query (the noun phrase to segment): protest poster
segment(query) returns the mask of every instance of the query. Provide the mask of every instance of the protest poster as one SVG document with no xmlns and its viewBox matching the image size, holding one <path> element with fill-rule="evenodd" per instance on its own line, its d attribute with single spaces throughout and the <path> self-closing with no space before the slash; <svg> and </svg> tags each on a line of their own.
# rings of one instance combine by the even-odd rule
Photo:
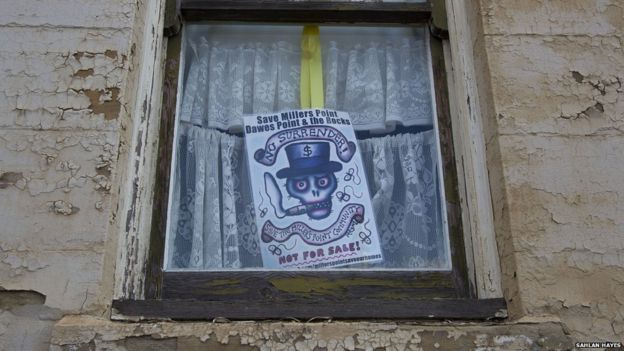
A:
<svg viewBox="0 0 624 351">
<path fill-rule="evenodd" d="M 244 117 L 245 142 L 260 245 L 264 268 L 275 269 L 322 268 L 339 267 L 368 262 L 378 262 L 383 259 L 369 192 L 359 149 L 348 113 L 324 109 L 307 109 Z"/>
</svg>

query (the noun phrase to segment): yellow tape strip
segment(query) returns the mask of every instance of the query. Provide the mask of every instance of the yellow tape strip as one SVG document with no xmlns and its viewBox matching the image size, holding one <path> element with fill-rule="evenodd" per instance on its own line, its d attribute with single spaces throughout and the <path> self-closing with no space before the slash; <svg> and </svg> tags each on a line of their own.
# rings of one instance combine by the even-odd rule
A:
<svg viewBox="0 0 624 351">
<path fill-rule="evenodd" d="M 305 26 L 303 30 L 301 45 L 302 52 L 301 57 L 300 99 L 302 108 L 320 108 L 324 107 L 323 74 L 319 28 L 318 26 Z"/>
</svg>

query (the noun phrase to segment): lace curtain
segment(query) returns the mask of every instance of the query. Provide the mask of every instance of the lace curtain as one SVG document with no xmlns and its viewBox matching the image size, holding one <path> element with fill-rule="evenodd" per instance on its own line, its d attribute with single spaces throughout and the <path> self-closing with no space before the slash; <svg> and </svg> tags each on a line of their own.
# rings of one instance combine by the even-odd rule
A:
<svg viewBox="0 0 624 351">
<path fill-rule="evenodd" d="M 219 26 L 192 26 L 187 33 L 186 77 L 181 108 L 181 120 L 197 125 L 240 132 L 243 115 L 299 108 L 300 44 L 301 27 L 263 27 L 239 26 L 232 30 L 225 31 Z M 397 123 L 405 126 L 431 125 L 432 107 L 427 42 L 424 28 L 409 29 L 401 28 L 366 28 L 322 27 L 321 31 L 325 100 L 325 107 L 348 112 L 356 130 L 392 131 Z"/>
<path fill-rule="evenodd" d="M 179 128 L 177 164 L 175 170 L 172 209 L 170 221 L 169 269 L 221 269 L 262 268 L 262 262 L 259 249 L 249 177 L 242 138 L 215 130 L 182 123 Z M 375 265 L 366 265 L 365 268 L 415 268 L 428 269 L 445 268 L 448 263 L 448 245 L 442 229 L 442 219 L 437 170 L 434 131 L 366 139 L 359 142 L 381 240 L 385 262 Z"/>
<path fill-rule="evenodd" d="M 168 269 L 200 270 L 258 268 L 262 267 L 243 139 L 230 133 L 241 130 L 241 116 L 299 108 L 300 40 L 301 26 L 224 26 L 203 24 L 186 26 L 181 107 L 180 111 L 167 243 Z M 411 129 L 424 130 L 431 127 L 433 111 L 426 33 L 424 28 L 409 29 L 405 28 L 325 27 L 321 27 L 325 102 L 326 107 L 349 112 L 356 130 L 371 131 L 373 136 L 393 130 L 396 125 L 427 127 Z M 435 137 L 434 131 L 368 138 L 359 142 L 384 254 L 384 262 L 358 268 L 410 268 L 433 269 L 449 267 L 448 239 L 444 234 Z"/>
</svg>

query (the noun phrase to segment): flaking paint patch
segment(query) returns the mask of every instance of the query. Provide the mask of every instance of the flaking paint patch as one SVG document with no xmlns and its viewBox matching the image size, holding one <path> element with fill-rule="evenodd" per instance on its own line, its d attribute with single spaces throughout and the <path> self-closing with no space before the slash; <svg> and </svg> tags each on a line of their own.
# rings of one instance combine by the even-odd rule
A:
<svg viewBox="0 0 624 351">
<path fill-rule="evenodd" d="M 4 255 L 2 262 L 10 266 L 12 270 L 10 275 L 14 276 L 22 274 L 24 271 L 33 272 L 43 269 L 50 265 L 41 262 L 37 257 L 24 257 L 24 255 L 17 253 L 10 253 L 10 252 Z"/>
<path fill-rule="evenodd" d="M 115 123 L 107 122 L 116 120 L 121 112 L 122 91 L 128 66 L 124 55 L 119 55 L 117 50 L 104 50 L 100 52 L 75 52 L 71 54 L 54 52 L 34 53 L 27 55 L 17 55 L 13 53 L 0 51 L 0 61 L 5 62 L 5 70 L 0 74 L 0 78 L 8 82 L 4 87 L 0 86 L 0 112 L 7 116 L 0 124 L 7 127 L 16 126 L 38 129 L 64 128 L 111 130 L 115 129 Z"/>
<path fill-rule="evenodd" d="M 6 162 L 11 159 L 16 163 L 34 162 L 37 156 L 40 160 L 36 166 L 29 168 L 29 172 L 13 172 L 4 177 L 10 183 L 21 189 L 27 189 L 31 195 L 35 196 L 42 193 L 49 193 L 59 189 L 70 191 L 72 188 L 84 186 L 87 179 L 94 179 L 97 189 L 108 191 L 110 187 L 108 176 L 104 175 L 98 178 L 98 170 L 102 170 L 110 176 L 113 169 L 111 161 L 116 156 L 115 139 L 114 135 L 102 133 L 88 133 L 78 134 L 66 133 L 4 132 L 0 131 L 0 147 L 4 148 Z M 71 155 L 75 152 L 91 153 L 96 148 L 101 150 L 94 165 L 80 164 L 85 160 L 79 161 L 72 158 L 63 158 L 67 155 Z M 58 155 L 63 155 L 60 160 Z"/>
<path fill-rule="evenodd" d="M 492 81 L 493 96 L 496 102 L 496 110 L 498 129 L 502 135 L 531 134 L 550 136 L 624 135 L 624 92 L 622 85 L 624 74 L 621 69 L 624 65 L 624 52 L 620 38 L 608 38 L 585 36 L 488 36 L 485 38 L 488 51 L 493 53 L 489 58 L 491 74 L 497 78 Z"/>
<path fill-rule="evenodd" d="M 57 201 L 48 202 L 49 211 L 59 215 L 68 216 L 75 214 L 81 209 L 68 202 L 63 200 L 55 200 Z"/>
<path fill-rule="evenodd" d="M 80 69 L 76 71 L 73 75 L 73 77 L 78 78 L 86 78 L 94 75 L 94 70 L 93 68 L 90 68 L 86 69 Z"/>
<path fill-rule="evenodd" d="M 119 100 L 119 88 L 107 88 L 103 90 L 84 90 L 83 93 L 89 97 L 90 102 L 89 109 L 91 109 L 94 114 L 103 114 L 106 120 L 116 119 L 118 117 L 121 107 L 121 103 Z"/>
<path fill-rule="evenodd" d="M 77 317 L 66 317 L 57 324 L 52 340 L 53 346 L 68 348 L 93 343 L 97 346 L 96 350 L 105 349 L 102 341 L 106 341 L 106 347 L 121 345 L 129 338 L 152 336 L 149 345 L 157 348 L 162 339 L 176 339 L 178 343 L 177 350 L 209 349 L 214 350 L 249 349 L 273 351 L 299 350 L 303 351 L 322 350 L 425 350 L 436 342 L 443 349 L 473 349 L 481 346 L 484 350 L 499 351 L 514 349 L 526 349 L 525 345 L 532 345 L 539 340 L 543 349 L 556 350 L 564 350 L 570 347 L 571 341 L 557 324 L 551 323 L 524 325 L 490 325 L 478 324 L 446 325 L 399 325 L 392 323 L 346 322 L 316 323 L 254 322 L 216 323 L 195 322 L 189 323 L 160 322 L 156 323 L 121 323 L 75 316 Z M 461 331 L 462 336 L 456 339 L 447 336 L 453 330 Z"/>
<path fill-rule="evenodd" d="M 3 172 L 5 173 L 0 173 L 0 189 L 4 189 L 12 185 L 16 185 L 19 181 L 23 179 L 23 173 L 19 172 Z"/>
</svg>

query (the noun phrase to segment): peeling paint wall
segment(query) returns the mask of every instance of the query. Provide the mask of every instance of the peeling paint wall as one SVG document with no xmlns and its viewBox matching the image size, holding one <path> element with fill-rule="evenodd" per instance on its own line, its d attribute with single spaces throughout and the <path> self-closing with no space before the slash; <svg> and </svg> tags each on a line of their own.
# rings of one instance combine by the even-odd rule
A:
<svg viewBox="0 0 624 351">
<path fill-rule="evenodd" d="M 624 151 L 624 2 L 617 0 L 561 0 L 547 1 L 481 0 L 481 11 L 493 102 L 492 127 L 488 152 L 499 156 L 502 175 L 489 181 L 504 184 L 504 194 L 498 198 L 498 235 L 504 234 L 507 242 L 502 245 L 515 259 L 516 268 L 506 274 L 518 285 L 514 298 L 520 301 L 517 315 L 557 315 L 572 335 L 581 338 L 624 339 Z"/>
<path fill-rule="evenodd" d="M 127 73 L 131 70 L 129 59 L 136 4 L 131 1 L 82 1 L 62 0 L 53 2 L 33 1 L 4 2 L 0 14 L 0 138 L 0 304 L 0 350 L 47 350 L 52 327 L 63 315 L 85 313 L 97 316 L 107 315 L 112 290 L 106 283 L 105 256 L 111 254 L 107 232 L 116 203 L 111 200 L 111 189 L 115 179 L 122 126 L 118 118 L 124 114 L 124 100 Z M 25 293 L 41 296 L 43 301 L 15 300 L 14 296 Z"/>
<path fill-rule="evenodd" d="M 516 325 L 457 324 L 449 325 L 378 323 L 346 323 L 342 322 L 322 323 L 258 323 L 250 322 L 228 323 L 145 323 L 124 324 L 83 317 L 72 317 L 62 320 L 55 329 L 50 350 L 59 351 L 80 350 L 125 350 L 130 351 L 167 349 L 188 351 L 201 350 L 224 350 L 301 351 L 324 350 L 332 351 L 353 350 L 408 350 L 412 351 L 433 350 L 466 350 L 470 349 L 487 351 L 548 349 L 553 350 L 571 349 L 571 342 L 557 323 L 545 322 L 520 326 Z"/>
<path fill-rule="evenodd" d="M 53 2 L 26 0 L 3 3 L 0 15 L 0 245 L 0 350 L 82 350 L 217 349 L 304 350 L 557 349 L 570 349 L 572 341 L 601 339 L 624 341 L 624 44 L 624 4 L 619 0 L 473 0 L 470 16 L 476 35 L 474 44 L 495 221 L 505 293 L 511 312 L 511 320 L 501 324 L 477 323 L 403 324 L 387 323 L 122 323 L 109 321 L 117 247 L 120 236 L 118 214 L 132 137 L 139 54 L 145 19 L 144 0 L 60 0 Z"/>
</svg>

